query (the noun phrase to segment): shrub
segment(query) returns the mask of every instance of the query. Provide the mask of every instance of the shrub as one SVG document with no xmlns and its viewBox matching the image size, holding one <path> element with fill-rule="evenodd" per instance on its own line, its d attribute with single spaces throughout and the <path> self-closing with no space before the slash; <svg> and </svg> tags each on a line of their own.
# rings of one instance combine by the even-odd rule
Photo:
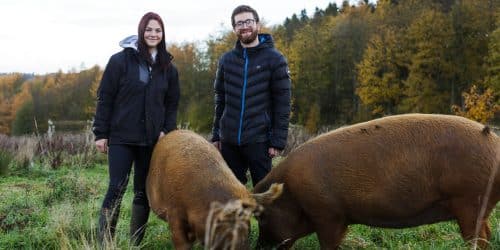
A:
<svg viewBox="0 0 500 250">
<path fill-rule="evenodd" d="M 75 168 L 87 168 L 92 167 L 99 163 L 105 163 L 107 160 L 106 155 L 98 153 L 95 147 L 93 134 L 89 131 L 78 134 L 64 133 L 57 133 L 51 136 L 47 135 L 15 136 L 7 136 L 0 133 L 0 151 L 10 154 L 12 159 L 6 158 L 9 156 L 4 156 L 3 160 L 9 164 L 10 174 L 14 174 L 18 175 L 27 173 L 39 164 L 42 169 L 57 169 L 63 166 L 67 166 Z M 6 164 L 0 165 L 0 173 L 6 168 Z"/>
<path fill-rule="evenodd" d="M 41 163 L 46 166 L 52 169 L 56 169 L 64 165 L 74 167 L 85 167 L 85 168 L 94 166 L 96 162 L 103 161 L 95 149 L 93 135 L 89 132 L 76 134 L 65 133 L 67 134 L 56 134 L 52 136 L 40 136 L 38 149 Z"/>
<path fill-rule="evenodd" d="M 500 110 L 500 106 L 495 103 L 495 95 L 492 89 L 487 89 L 481 92 L 476 85 L 472 85 L 469 91 L 461 94 L 464 98 L 464 106 L 463 110 L 459 107 L 455 105 L 452 108 L 453 112 L 457 115 L 465 117 L 482 123 L 486 123 L 494 117 L 494 114 Z"/>
<path fill-rule="evenodd" d="M 30 138 L 25 136 L 21 137 L 11 137 L 1 134 L 0 135 L 0 149 L 2 156 L 2 164 L 0 167 L 5 173 L 8 169 L 12 173 L 20 172 L 17 170 L 22 170 L 27 169 L 34 157 L 36 148 L 36 141 Z"/>
<path fill-rule="evenodd" d="M 15 118 L 12 124 L 12 134 L 15 135 L 20 135 L 33 133 L 35 131 L 35 127 L 34 118 L 35 117 L 34 112 L 33 102 L 31 101 L 27 101 L 22 105 L 16 113 Z"/>
</svg>

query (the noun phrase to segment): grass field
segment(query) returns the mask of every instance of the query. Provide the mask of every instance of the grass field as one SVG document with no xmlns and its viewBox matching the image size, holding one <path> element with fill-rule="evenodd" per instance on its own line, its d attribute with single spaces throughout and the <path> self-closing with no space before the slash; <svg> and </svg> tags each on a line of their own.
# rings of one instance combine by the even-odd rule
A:
<svg viewBox="0 0 500 250">
<path fill-rule="evenodd" d="M 0 249 L 97 249 L 95 233 L 98 212 L 107 184 L 107 172 L 105 164 L 86 168 L 68 167 L 63 167 L 56 169 L 46 169 L 35 165 L 23 173 L 0 177 Z M 352 225 L 342 245 L 341 249 L 467 249 L 467 245 L 461 239 L 457 225 L 453 222 L 448 222 L 401 230 L 372 228 L 360 225 Z M 167 224 L 151 214 L 145 239 L 142 244 L 142 249 L 173 249 Z M 128 249 L 128 226 L 132 196 L 130 185 L 122 204 L 122 211 L 118 225 L 116 241 L 113 248 L 120 249 Z M 500 249 L 500 207 L 499 205 L 490 218 L 492 229 L 492 238 L 491 243 L 492 249 Z M 295 244 L 294 249 L 320 249 L 315 234 L 302 239 Z M 252 220 L 252 228 L 251 239 L 254 247 L 257 236 L 257 222 Z"/>
</svg>

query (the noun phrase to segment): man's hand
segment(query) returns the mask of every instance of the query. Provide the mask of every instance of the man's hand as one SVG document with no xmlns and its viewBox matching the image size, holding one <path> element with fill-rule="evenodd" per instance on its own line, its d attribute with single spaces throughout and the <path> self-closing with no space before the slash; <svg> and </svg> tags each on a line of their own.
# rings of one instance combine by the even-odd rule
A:
<svg viewBox="0 0 500 250">
<path fill-rule="evenodd" d="M 98 151 L 102 153 L 107 153 L 108 147 L 108 139 L 100 139 L 96 141 L 95 140 L 95 144 Z"/>
<path fill-rule="evenodd" d="M 212 143 L 220 152 L 221 148 L 221 144 L 220 141 L 215 141 Z"/>
<path fill-rule="evenodd" d="M 269 157 L 273 158 L 279 155 L 280 154 L 280 150 L 279 150 L 275 148 L 271 147 L 268 149 Z"/>
</svg>

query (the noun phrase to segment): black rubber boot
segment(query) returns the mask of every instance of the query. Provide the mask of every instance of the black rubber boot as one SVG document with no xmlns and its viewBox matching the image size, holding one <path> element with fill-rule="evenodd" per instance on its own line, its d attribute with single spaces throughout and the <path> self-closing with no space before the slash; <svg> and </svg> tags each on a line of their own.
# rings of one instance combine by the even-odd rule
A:
<svg viewBox="0 0 500 250">
<path fill-rule="evenodd" d="M 132 208 L 130 227 L 130 235 L 131 245 L 134 246 L 139 246 L 144 236 L 149 214 L 150 209 L 149 206 L 146 206 L 134 204 L 133 203 Z"/>
<path fill-rule="evenodd" d="M 115 234 L 116 228 L 117 223 L 119 215 L 119 209 L 111 210 L 106 208 L 102 208 L 100 214 L 98 224 L 97 240 L 99 245 L 101 249 L 105 249 L 105 246 L 112 242 Z"/>
</svg>

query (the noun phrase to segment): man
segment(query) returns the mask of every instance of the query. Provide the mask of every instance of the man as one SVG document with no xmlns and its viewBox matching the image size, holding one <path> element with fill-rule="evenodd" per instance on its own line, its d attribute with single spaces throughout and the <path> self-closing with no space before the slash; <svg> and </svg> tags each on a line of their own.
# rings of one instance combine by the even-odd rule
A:
<svg viewBox="0 0 500 250">
<path fill-rule="evenodd" d="M 283 55 L 275 49 L 271 34 L 259 34 L 260 26 L 258 13 L 252 8 L 243 4 L 234 9 L 231 18 L 233 29 L 238 38 L 234 49 L 226 53 L 220 58 L 214 84 L 215 92 L 215 113 L 212 142 L 221 152 L 224 158 L 235 175 L 244 185 L 247 181 L 246 172 L 249 168 L 254 186 L 271 170 L 271 159 L 279 154 L 286 145 L 290 110 L 291 83 L 287 63 Z"/>
</svg>

